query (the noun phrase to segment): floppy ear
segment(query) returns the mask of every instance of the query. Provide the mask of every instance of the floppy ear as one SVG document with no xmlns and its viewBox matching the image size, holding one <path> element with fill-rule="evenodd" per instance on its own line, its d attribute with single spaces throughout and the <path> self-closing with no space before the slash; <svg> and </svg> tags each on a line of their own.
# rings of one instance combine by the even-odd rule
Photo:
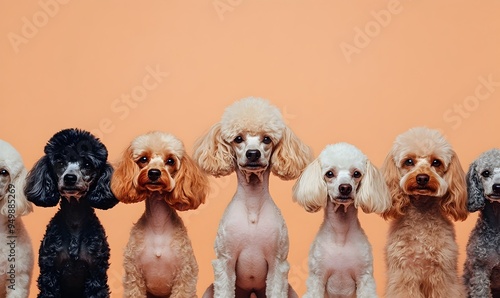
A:
<svg viewBox="0 0 500 298">
<path fill-rule="evenodd" d="M 175 181 L 175 185 L 171 193 L 171 198 L 172 206 L 178 210 L 183 211 L 191 209 L 196 209 L 200 204 L 204 203 L 209 190 L 209 183 L 206 175 L 195 163 L 190 157 L 184 156 L 180 162 L 180 168 L 174 177 Z"/>
<path fill-rule="evenodd" d="M 315 159 L 312 163 L 307 166 L 293 186 L 293 201 L 296 202 L 308 212 L 317 212 L 322 208 L 326 207 L 328 194 L 326 182 L 323 178 L 323 174 L 321 170 L 321 165 L 319 159 Z"/>
<path fill-rule="evenodd" d="M 399 217 L 405 214 L 406 210 L 404 209 L 409 205 L 410 201 L 409 197 L 403 192 L 400 186 L 400 179 L 401 179 L 399 171 L 394 161 L 392 152 L 387 156 L 381 169 L 387 186 L 388 187 L 391 203 L 389 209 L 385 211 L 382 215 L 384 219 L 394 219 Z"/>
<path fill-rule="evenodd" d="M 13 193 L 7 193 L 5 198 L 3 199 L 4 203 L 2 209 L 1 207 L 0 213 L 5 216 L 10 216 L 9 210 L 12 210 L 9 207 L 9 199 L 14 199 L 15 201 L 14 217 L 17 217 L 26 215 L 33 211 L 32 203 L 27 200 L 24 191 L 26 180 L 27 172 L 25 168 L 23 167 L 20 172 L 17 176 L 13 178 L 12 185 L 14 186 L 12 189 Z"/>
<path fill-rule="evenodd" d="M 448 192 L 444 196 L 442 200 L 441 208 L 445 214 L 447 214 L 452 217 L 455 221 L 460 220 L 464 220 L 468 217 L 467 202 L 467 192 L 466 187 L 465 174 L 461 166 L 459 159 L 454 151 L 447 171 L 444 176 L 445 181 L 448 183 Z"/>
<path fill-rule="evenodd" d="M 112 192 L 120 202 L 125 203 L 135 203 L 143 201 L 147 198 L 146 193 L 139 193 L 134 185 L 138 184 L 136 180 L 139 173 L 139 168 L 137 164 L 133 161 L 132 156 L 132 150 L 130 146 L 124 151 L 121 159 L 116 166 L 115 170 L 112 175 L 111 180 L 110 186 Z"/>
<path fill-rule="evenodd" d="M 478 173 L 476 169 L 476 163 L 472 163 L 470 166 L 466 176 L 466 180 L 468 192 L 467 208 L 469 212 L 474 212 L 484 208 L 486 201 L 485 202 L 484 189 L 482 183 L 480 180 Z"/>
<path fill-rule="evenodd" d="M 231 146 L 225 142 L 221 136 L 221 123 L 217 123 L 212 126 L 208 133 L 203 137 L 197 140 L 196 144 L 194 146 L 195 150 L 193 155 L 194 159 L 201 168 L 208 173 L 216 177 L 225 176 L 231 174 L 235 169 L 235 155 Z"/>
<path fill-rule="evenodd" d="M 56 206 L 60 198 L 60 194 L 57 187 L 57 184 L 49 170 L 49 161 L 47 156 L 44 156 L 37 162 L 27 175 L 25 188 L 24 189 L 27 200 L 34 203 L 35 205 L 43 207 L 51 207 Z"/>
<path fill-rule="evenodd" d="M 273 173 L 282 179 L 286 180 L 295 179 L 299 176 L 304 169 L 313 159 L 312 150 L 297 137 L 289 127 L 285 126 L 285 127 L 281 141 L 277 145 L 272 155 L 271 162 L 272 166 L 271 169 Z"/>
<path fill-rule="evenodd" d="M 366 172 L 362 178 L 357 194 L 355 205 L 356 208 L 361 207 L 365 213 L 372 213 L 370 212 L 381 213 L 387 211 L 391 206 L 391 198 L 384 178 L 380 171 L 367 159 L 366 166 Z"/>
<path fill-rule="evenodd" d="M 95 183 L 95 186 L 90 192 L 87 196 L 89 202 L 92 207 L 105 210 L 114 207 L 118 202 L 117 198 L 114 195 L 111 190 L 110 185 L 113 170 L 112 166 L 108 163 L 106 163 L 103 170 L 102 170 L 98 179 Z"/>
</svg>

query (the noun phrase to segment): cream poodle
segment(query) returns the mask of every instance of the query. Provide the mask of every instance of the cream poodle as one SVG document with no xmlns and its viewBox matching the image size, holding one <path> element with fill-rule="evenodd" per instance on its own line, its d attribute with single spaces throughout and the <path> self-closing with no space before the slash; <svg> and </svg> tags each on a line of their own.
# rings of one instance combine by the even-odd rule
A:
<svg viewBox="0 0 500 298">
<path fill-rule="evenodd" d="M 271 172 L 285 180 L 297 178 L 313 157 L 310 148 L 301 142 L 290 128 L 286 126 L 278 109 L 261 98 L 247 98 L 233 104 L 226 109 L 220 122 L 214 125 L 207 134 L 199 140 L 195 147 L 194 158 L 204 170 L 216 177 L 227 175 L 235 171 L 238 179 L 238 187 L 220 222 L 215 244 L 216 259 L 213 263 L 215 281 L 207 290 L 203 297 L 227 298 L 232 297 L 249 297 L 252 293 L 257 297 L 297 297 L 296 293 L 288 284 L 289 265 L 287 259 L 289 245 L 287 228 L 284 219 L 269 193 L 269 177 Z"/>
<path fill-rule="evenodd" d="M 0 263 L 1 273 L 0 284 L 0 297 L 13 298 L 25 298 L 29 296 L 30 284 L 34 262 L 33 250 L 30 238 L 21 219 L 22 216 L 32 212 L 32 205 L 26 198 L 24 192 L 25 180 L 27 173 L 20 155 L 10 144 L 0 139 L 0 212 L 2 220 L 0 235 L 2 242 L 0 246 Z"/>
<path fill-rule="evenodd" d="M 373 275 L 373 259 L 371 246 L 358 220 L 358 208 L 362 208 L 365 213 L 375 212 L 380 213 L 385 212 L 390 206 L 391 201 L 387 187 L 383 177 L 379 171 L 358 148 L 350 144 L 344 143 L 338 143 L 326 147 L 315 161 L 308 166 L 297 181 L 293 188 L 294 200 L 309 212 L 315 212 L 324 207 L 324 220 L 310 250 L 309 257 L 309 276 L 307 280 L 307 291 L 304 297 L 311 298 L 334 297 L 349 297 L 368 298 L 377 297 L 375 281 Z"/>
<path fill-rule="evenodd" d="M 124 256 L 124 297 L 150 297 L 191 298 L 196 296 L 196 287 L 198 275 L 198 267 L 186 229 L 176 210 L 180 211 L 195 209 L 204 202 L 209 188 L 208 179 L 203 172 L 186 153 L 182 142 L 171 134 L 160 132 L 152 132 L 137 137 L 133 140 L 120 161 L 112 177 L 111 188 L 118 199 L 124 203 L 134 203 L 145 201 L 145 212 L 132 229 Z"/>
<path fill-rule="evenodd" d="M 387 297 L 457 298 L 465 296 L 463 284 L 458 277 L 457 266 L 458 247 L 455 238 L 455 232 L 452 220 L 465 220 L 468 214 L 465 175 L 458 158 L 450 145 L 438 131 L 425 128 L 413 128 L 397 137 L 384 163 L 383 172 L 392 197 L 392 208 L 383 215 L 387 219 L 392 219 L 389 232 L 386 249 L 387 275 Z"/>
</svg>

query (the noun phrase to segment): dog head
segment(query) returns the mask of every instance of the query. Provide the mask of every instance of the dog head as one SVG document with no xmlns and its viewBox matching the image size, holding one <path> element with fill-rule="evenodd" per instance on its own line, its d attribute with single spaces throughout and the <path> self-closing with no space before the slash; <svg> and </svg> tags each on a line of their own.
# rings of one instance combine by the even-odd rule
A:
<svg viewBox="0 0 500 298">
<path fill-rule="evenodd" d="M 236 102 L 225 110 L 220 122 L 214 125 L 207 134 L 199 140 L 195 146 L 194 158 L 204 170 L 216 177 L 228 175 L 237 168 L 248 177 L 254 173 L 262 180 L 262 175 L 269 167 L 274 174 L 283 179 L 287 180 L 297 178 L 312 158 L 311 149 L 300 141 L 290 128 L 286 126 L 278 109 L 265 100 L 258 98 L 247 98 Z"/>
<path fill-rule="evenodd" d="M 410 203 L 410 198 L 418 199 L 420 197 L 433 197 L 440 202 L 442 212 L 456 220 L 463 220 L 467 217 L 466 200 L 465 176 L 457 156 L 450 145 L 438 131 L 421 127 L 411 129 L 397 137 L 389 154 L 384 163 L 383 170 L 385 178 L 392 196 L 392 208 L 384 214 L 385 218 L 395 218 L 405 214 L 405 209 Z"/>
<path fill-rule="evenodd" d="M 133 140 L 116 167 L 111 184 L 112 190 L 120 201 L 126 203 L 134 203 L 142 201 L 150 197 L 154 193 L 163 194 L 157 197 L 164 198 L 167 203 L 176 209 L 181 211 L 191 209 L 196 209 L 205 199 L 208 193 L 209 185 L 207 177 L 186 153 L 184 146 L 180 140 L 170 134 L 162 132 L 152 132 L 137 137 Z"/>
<path fill-rule="evenodd" d="M 361 207 L 366 213 L 373 212 L 382 213 L 390 206 L 390 199 L 386 184 L 380 172 L 359 149 L 350 144 L 344 143 L 339 143 L 332 145 L 328 145 L 321 153 L 318 158 L 308 165 L 295 184 L 293 188 L 293 199 L 309 212 L 315 212 L 327 206 L 327 200 L 329 200 L 337 207 L 342 205 L 346 211 L 349 205 L 353 204 L 356 208 Z"/>
<path fill-rule="evenodd" d="M 493 203 L 497 203 L 500 202 L 500 149 L 492 149 L 483 153 L 471 164 L 467 173 L 466 178 L 468 189 L 468 211 L 473 212 L 485 207 L 486 199 Z"/>
<path fill-rule="evenodd" d="M 55 134 L 48 142 L 44 149 L 45 154 L 34 166 L 29 173 L 25 190 L 27 199 L 39 206 L 46 207 L 56 206 L 61 196 L 68 201 L 75 199 L 79 201 L 86 199 L 92 207 L 103 209 L 111 208 L 118 202 L 110 190 L 110 180 L 113 169 L 107 161 L 108 153 L 106 147 L 90 133 L 79 129 L 66 129 Z"/>
<path fill-rule="evenodd" d="M 27 172 L 25 168 L 20 154 L 8 143 L 0 139 L 0 214 L 7 216 L 11 215 L 15 217 L 26 215 L 32 211 L 32 205 L 26 198 L 24 194 L 24 186 Z"/>
</svg>

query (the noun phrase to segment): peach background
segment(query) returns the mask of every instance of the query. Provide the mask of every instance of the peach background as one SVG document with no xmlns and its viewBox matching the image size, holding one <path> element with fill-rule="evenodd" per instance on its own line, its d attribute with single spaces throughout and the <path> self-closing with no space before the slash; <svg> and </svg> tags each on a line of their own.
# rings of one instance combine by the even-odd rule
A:
<svg viewBox="0 0 500 298">
<path fill-rule="evenodd" d="M 20 151 L 28 169 L 42 156 L 45 143 L 59 129 L 74 127 L 90 130 L 99 135 L 109 150 L 110 160 L 115 162 L 133 137 L 151 130 L 163 130 L 178 135 L 191 153 L 195 140 L 220 118 L 224 108 L 235 100 L 249 96 L 266 97 L 282 110 L 289 125 L 318 154 L 326 144 L 345 141 L 355 144 L 369 156 L 374 164 L 380 166 L 395 137 L 410 127 L 423 125 L 442 130 L 456 150 L 466 171 L 472 159 L 487 149 L 499 146 L 500 108 L 500 18 L 500 1 L 486 0 L 481 2 L 461 1 L 272 1 L 217 0 L 201 1 L 68 1 L 43 0 L 39 1 L 0 1 L 0 99 L 1 115 L 0 138 L 9 141 Z M 200 269 L 198 290 L 199 296 L 213 279 L 211 261 L 214 257 L 213 244 L 219 220 L 235 189 L 236 179 L 234 175 L 212 180 L 213 190 L 205 205 L 182 215 L 188 228 Z M 308 214 L 290 199 L 293 181 L 286 182 L 272 177 L 271 192 L 287 223 L 290 236 L 290 282 L 300 295 L 304 294 L 309 246 L 322 220 L 322 213 Z M 113 297 L 121 297 L 122 253 L 132 224 L 143 211 L 143 205 L 119 205 L 110 210 L 97 212 L 107 232 L 111 250 L 109 281 Z M 375 214 L 360 214 L 361 222 L 373 246 L 375 273 L 379 294 L 384 293 L 385 275 L 383 252 L 388 224 Z M 139 91 L 149 66 L 168 74 L 132 108 L 116 101 L 126 95 Z M 38 208 L 24 219 L 37 251 L 47 223 L 57 209 Z M 478 215 L 473 214 L 464 222 L 456 224 L 460 252 L 459 267 L 462 271 L 466 241 Z M 347 44 L 355 51 L 347 58 L 340 49 Z M 31 296 L 35 298 L 38 268 L 36 264 Z M 479 78 L 495 81 L 489 89 L 483 88 Z M 27 31 L 26 22 L 36 22 L 34 31 Z M 23 43 L 14 46 L 10 39 L 23 37 Z M 467 107 L 462 114 L 453 109 L 465 103 Z M 359 32 L 366 30 L 371 34 L 363 37 Z"/>
</svg>

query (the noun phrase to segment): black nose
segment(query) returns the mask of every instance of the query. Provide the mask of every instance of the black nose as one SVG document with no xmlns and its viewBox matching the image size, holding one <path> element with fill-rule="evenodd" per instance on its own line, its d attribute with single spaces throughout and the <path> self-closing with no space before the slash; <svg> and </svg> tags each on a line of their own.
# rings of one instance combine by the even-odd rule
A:
<svg viewBox="0 0 500 298">
<path fill-rule="evenodd" d="M 247 159 L 251 162 L 254 162 L 258 160 L 261 156 L 261 154 L 259 150 L 248 150 L 246 151 L 246 155 Z"/>
<path fill-rule="evenodd" d="M 492 187 L 493 192 L 497 194 L 500 194 L 500 184 L 494 184 Z"/>
<path fill-rule="evenodd" d="M 352 190 L 352 186 L 349 184 L 340 184 L 339 187 L 339 191 L 341 195 L 346 196 L 350 194 Z"/>
<path fill-rule="evenodd" d="M 65 185 L 69 186 L 73 186 L 75 185 L 77 180 L 77 176 L 73 174 L 66 174 L 63 179 L 64 179 L 64 181 Z"/>
<path fill-rule="evenodd" d="M 429 176 L 426 174 L 418 174 L 416 177 L 417 184 L 421 186 L 425 186 L 429 181 Z"/>
<path fill-rule="evenodd" d="M 161 175 L 161 171 L 157 169 L 152 169 L 148 171 L 148 176 L 151 181 L 155 181 L 159 179 Z"/>
</svg>

